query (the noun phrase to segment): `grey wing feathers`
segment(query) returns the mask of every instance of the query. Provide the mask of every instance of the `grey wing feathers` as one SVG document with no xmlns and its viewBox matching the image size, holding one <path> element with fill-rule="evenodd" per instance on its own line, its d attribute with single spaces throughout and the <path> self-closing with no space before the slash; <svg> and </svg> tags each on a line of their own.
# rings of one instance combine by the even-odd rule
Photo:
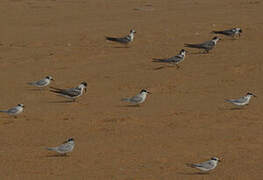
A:
<svg viewBox="0 0 263 180">
<path fill-rule="evenodd" d="M 66 152 L 70 150 L 71 150 L 72 146 L 73 145 L 67 144 L 62 144 L 62 145 L 58 147 L 58 151 L 65 152 Z"/>
<path fill-rule="evenodd" d="M 120 100 L 124 101 L 134 103 L 140 102 L 142 99 L 142 97 L 138 96 L 134 96 L 130 98 L 123 98 Z"/>
<path fill-rule="evenodd" d="M 130 40 L 127 36 L 122 38 L 106 37 L 107 40 L 118 42 L 121 43 L 126 43 L 130 42 Z"/>
<path fill-rule="evenodd" d="M 130 98 L 130 101 L 133 102 L 138 102 L 142 100 L 142 97 L 138 96 L 132 96 L 134 97 Z"/>
<path fill-rule="evenodd" d="M 211 49 L 214 45 L 213 41 L 206 41 L 206 42 L 199 44 L 185 44 L 186 47 L 198 48 Z"/>
<path fill-rule="evenodd" d="M 35 82 L 36 85 L 41 86 L 46 85 L 48 83 L 46 81 L 42 79 L 42 80 Z"/>
<path fill-rule="evenodd" d="M 202 167 L 208 169 L 209 169 L 213 168 L 213 164 L 209 161 L 206 161 L 206 162 L 194 164 L 194 166 L 198 167 Z"/>
<path fill-rule="evenodd" d="M 75 88 L 65 89 L 51 88 L 55 90 L 49 90 L 52 92 L 61 94 L 73 97 L 79 95 L 80 91 L 79 90 Z"/>
<path fill-rule="evenodd" d="M 9 113 L 15 113 L 19 110 L 15 107 L 12 108 L 6 111 Z"/>
<path fill-rule="evenodd" d="M 56 151 L 58 149 L 55 147 L 48 147 L 45 149 L 52 151 Z"/>
<path fill-rule="evenodd" d="M 57 88 L 50 86 L 51 89 L 59 91 L 63 91 L 63 89 Z"/>
<path fill-rule="evenodd" d="M 218 34 L 231 35 L 233 35 L 235 33 L 231 30 L 233 29 L 229 30 L 217 31 L 213 31 L 213 33 Z"/>
<path fill-rule="evenodd" d="M 129 102 L 130 100 L 130 98 L 122 98 L 121 101 L 124 101 Z"/>
<path fill-rule="evenodd" d="M 245 98 L 241 98 L 239 99 L 226 99 L 225 101 L 233 103 L 243 103 L 247 100 Z"/>
<path fill-rule="evenodd" d="M 159 59 L 153 58 L 153 62 L 160 62 L 169 63 L 173 63 L 180 62 L 182 60 L 182 56 L 178 55 L 165 59 Z"/>
</svg>

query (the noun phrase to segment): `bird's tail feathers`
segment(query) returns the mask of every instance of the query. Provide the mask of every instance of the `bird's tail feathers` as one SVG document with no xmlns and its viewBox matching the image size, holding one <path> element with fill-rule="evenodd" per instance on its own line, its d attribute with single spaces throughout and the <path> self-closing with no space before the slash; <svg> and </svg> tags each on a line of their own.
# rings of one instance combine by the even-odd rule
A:
<svg viewBox="0 0 263 180">
<path fill-rule="evenodd" d="M 163 62 L 165 60 L 162 59 L 152 58 L 153 61 L 151 62 Z"/>
<path fill-rule="evenodd" d="M 59 90 L 50 90 L 50 92 L 57 93 L 61 93 L 61 91 Z"/>
<path fill-rule="evenodd" d="M 57 149 L 53 147 L 46 147 L 47 150 L 54 151 Z"/>
<path fill-rule="evenodd" d="M 185 48 L 186 47 L 199 48 L 199 45 L 197 44 L 185 44 Z"/>
<path fill-rule="evenodd" d="M 122 98 L 121 101 L 130 102 L 130 98 Z"/>
<path fill-rule="evenodd" d="M 50 86 L 49 88 L 54 90 L 61 91 L 63 89 L 57 88 Z"/>
<path fill-rule="evenodd" d="M 222 34 L 224 32 L 222 31 L 212 31 L 212 33 L 217 34 Z"/>
<path fill-rule="evenodd" d="M 112 37 L 108 37 L 106 36 L 105 38 L 110 41 L 117 41 L 117 38 Z"/>
<path fill-rule="evenodd" d="M 34 83 L 33 82 L 29 82 L 26 84 L 30 85 L 34 85 Z"/>
<path fill-rule="evenodd" d="M 5 113 L 9 111 L 5 110 L 0 110 L 0 112 L 4 112 Z"/>
<path fill-rule="evenodd" d="M 196 167 L 195 164 L 190 163 L 186 163 L 186 166 L 193 168 Z"/>
</svg>

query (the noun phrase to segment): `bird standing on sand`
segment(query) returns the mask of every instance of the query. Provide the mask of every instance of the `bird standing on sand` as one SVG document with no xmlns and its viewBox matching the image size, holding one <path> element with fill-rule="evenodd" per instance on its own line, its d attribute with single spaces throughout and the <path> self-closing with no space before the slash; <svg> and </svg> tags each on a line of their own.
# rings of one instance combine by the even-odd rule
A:
<svg viewBox="0 0 263 180">
<path fill-rule="evenodd" d="M 62 96 L 73 100 L 73 101 L 77 100 L 75 99 L 82 95 L 85 90 L 86 93 L 87 84 L 86 82 L 82 82 L 81 84 L 74 88 L 65 89 L 61 89 L 52 87 L 49 87 L 53 90 L 50 90 L 50 91 Z"/>
<path fill-rule="evenodd" d="M 215 157 L 213 157 L 209 160 L 201 163 L 191 163 L 186 164 L 187 166 L 201 170 L 203 172 L 207 172 L 212 170 L 216 168 L 218 163 L 219 162 L 220 162 L 219 158 Z"/>
<path fill-rule="evenodd" d="M 246 95 L 238 99 L 227 99 L 224 101 L 229 102 L 235 105 L 240 106 L 248 105 L 251 98 L 251 97 L 255 97 L 257 96 L 251 93 L 249 91 Z"/>
<path fill-rule="evenodd" d="M 45 78 L 38 81 L 27 83 L 30 85 L 37 87 L 43 87 L 47 86 L 52 82 L 50 81 L 54 81 L 54 79 L 50 76 L 46 76 Z"/>
<path fill-rule="evenodd" d="M 236 36 L 240 37 L 242 32 L 243 32 L 241 28 L 234 28 L 230 29 L 221 31 L 212 31 L 212 33 L 216 34 L 220 34 L 228 36 L 235 38 Z"/>
<path fill-rule="evenodd" d="M 54 151 L 55 151 L 60 154 L 65 155 L 66 155 L 66 153 L 72 152 L 74 148 L 75 144 L 75 142 L 73 138 L 69 138 L 67 141 L 63 142 L 63 144 L 56 147 L 47 147 L 47 150 Z"/>
<path fill-rule="evenodd" d="M 132 29 L 131 29 L 129 34 L 127 36 L 118 38 L 114 37 L 107 37 L 106 35 L 106 38 L 107 40 L 112 41 L 123 44 L 127 45 L 128 44 L 134 40 L 134 38 L 136 31 Z"/>
<path fill-rule="evenodd" d="M 221 39 L 218 37 L 214 37 L 212 40 L 204 42 L 205 43 L 195 44 L 185 44 L 185 47 L 193 48 L 204 49 L 206 53 L 210 53 L 208 52 L 213 49 L 217 43 L 218 39 L 219 40 Z"/>
<path fill-rule="evenodd" d="M 0 110 L 0 112 L 3 112 L 8 114 L 9 115 L 17 117 L 15 116 L 23 112 L 24 108 L 24 105 L 22 104 L 18 104 L 18 105 L 7 110 Z"/>
<path fill-rule="evenodd" d="M 184 60 L 186 53 L 186 52 L 183 48 L 178 55 L 165 59 L 159 59 L 153 58 L 153 62 L 167 63 L 174 64 L 178 67 L 176 68 L 179 68 L 178 64 Z"/>
<path fill-rule="evenodd" d="M 132 104 L 137 105 L 142 103 L 146 100 L 147 94 L 151 94 L 151 93 L 144 89 L 142 89 L 139 94 L 136 95 L 130 98 L 124 98 L 120 100 L 127 102 L 128 102 Z"/>
</svg>

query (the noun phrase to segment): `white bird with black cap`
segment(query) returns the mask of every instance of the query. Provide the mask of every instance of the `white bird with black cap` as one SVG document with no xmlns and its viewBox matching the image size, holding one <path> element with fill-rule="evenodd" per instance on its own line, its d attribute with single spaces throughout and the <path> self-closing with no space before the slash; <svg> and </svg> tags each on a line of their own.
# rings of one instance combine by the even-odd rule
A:
<svg viewBox="0 0 263 180">
<path fill-rule="evenodd" d="M 244 106 L 249 104 L 251 97 L 255 97 L 257 96 L 251 93 L 249 91 L 246 95 L 237 99 L 227 99 L 224 101 L 229 102 L 235 105 L 240 106 Z"/>
<path fill-rule="evenodd" d="M 75 142 L 73 138 L 70 138 L 64 142 L 62 142 L 64 143 L 60 145 L 55 147 L 48 147 L 45 149 L 52 151 L 54 151 L 60 154 L 65 155 L 66 155 L 66 153 L 72 152 L 74 148 L 75 144 Z"/>
<path fill-rule="evenodd" d="M 53 90 L 50 90 L 50 91 L 62 96 L 73 100 L 74 101 L 83 94 L 84 90 L 86 93 L 87 89 L 87 83 L 83 81 L 82 83 L 81 81 L 81 84 L 74 88 L 64 89 L 57 88 L 51 87 L 49 87 Z"/>
<path fill-rule="evenodd" d="M 139 94 L 136 95 L 130 98 L 123 98 L 120 100 L 131 103 L 132 104 L 137 105 L 142 103 L 146 100 L 147 94 L 151 94 L 150 92 L 144 89 L 142 89 Z"/>
<path fill-rule="evenodd" d="M 178 55 L 170 57 L 170 58 L 163 59 L 159 59 L 153 58 L 153 62 L 167 63 L 171 64 L 175 64 L 177 67 L 178 68 L 179 68 L 178 64 L 184 60 L 186 53 L 186 52 L 183 48 Z"/>
<path fill-rule="evenodd" d="M 209 53 L 210 50 L 212 50 L 220 39 L 219 37 L 215 36 L 213 39 L 199 44 L 185 44 L 185 47 L 193 48 L 204 49 L 206 53 Z"/>
<path fill-rule="evenodd" d="M 220 159 L 216 157 L 213 157 L 209 160 L 204 162 L 198 163 L 188 163 L 186 164 L 187 166 L 201 170 L 203 172 L 207 172 L 212 170 L 216 168 L 218 164 L 219 161 L 220 163 Z"/>
<path fill-rule="evenodd" d="M 23 112 L 24 108 L 24 105 L 22 104 L 18 104 L 18 105 L 7 110 L 0 110 L 0 112 L 7 113 L 9 115 L 17 117 L 15 116 Z"/>
<path fill-rule="evenodd" d="M 105 38 L 110 41 L 112 41 L 123 44 L 127 44 L 133 41 L 134 39 L 134 38 L 136 31 L 133 29 L 131 29 L 129 34 L 127 36 L 121 37 L 117 38 L 119 37 L 110 37 L 106 36 Z"/>
<path fill-rule="evenodd" d="M 29 82 L 28 84 L 36 87 L 41 87 L 39 88 L 47 86 L 52 82 L 50 81 L 54 81 L 53 77 L 49 76 L 46 76 L 45 78 L 38 81 L 33 82 Z"/>
<path fill-rule="evenodd" d="M 229 29 L 220 31 L 212 31 L 212 33 L 217 34 L 221 34 L 227 36 L 229 36 L 235 38 L 236 36 L 240 37 L 242 32 L 243 32 L 241 28 L 231 28 L 233 29 Z"/>
</svg>

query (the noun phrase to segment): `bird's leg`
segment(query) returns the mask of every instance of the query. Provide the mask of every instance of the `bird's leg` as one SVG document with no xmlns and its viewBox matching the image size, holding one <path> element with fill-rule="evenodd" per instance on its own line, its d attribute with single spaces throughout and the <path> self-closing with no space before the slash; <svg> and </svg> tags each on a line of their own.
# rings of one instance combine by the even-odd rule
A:
<svg viewBox="0 0 263 180">
<path fill-rule="evenodd" d="M 176 66 L 178 70 L 180 67 L 177 63 Z"/>
</svg>

